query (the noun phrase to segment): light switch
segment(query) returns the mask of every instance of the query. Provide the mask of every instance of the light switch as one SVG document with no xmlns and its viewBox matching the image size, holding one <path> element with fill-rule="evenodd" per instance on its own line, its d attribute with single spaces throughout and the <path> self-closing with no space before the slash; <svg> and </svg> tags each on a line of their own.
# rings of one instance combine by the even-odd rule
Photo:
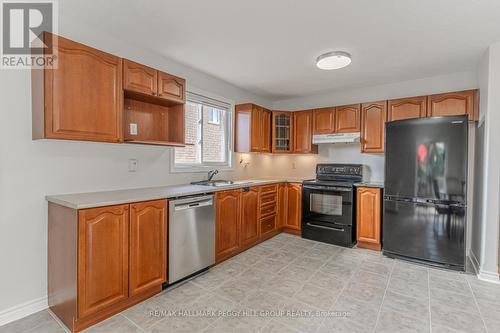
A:
<svg viewBox="0 0 500 333">
<path fill-rule="evenodd" d="M 135 123 L 130 123 L 130 135 L 137 135 L 137 124 Z"/>
<path fill-rule="evenodd" d="M 136 159 L 129 159 L 129 172 L 136 172 L 138 167 L 138 160 Z"/>
</svg>

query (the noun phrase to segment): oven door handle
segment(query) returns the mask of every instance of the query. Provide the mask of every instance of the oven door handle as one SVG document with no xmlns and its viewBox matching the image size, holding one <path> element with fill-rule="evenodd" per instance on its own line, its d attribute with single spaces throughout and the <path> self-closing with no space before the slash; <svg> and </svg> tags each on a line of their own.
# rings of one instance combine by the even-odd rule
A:
<svg viewBox="0 0 500 333">
<path fill-rule="evenodd" d="M 303 185 L 303 188 L 306 189 L 311 189 L 316 190 L 314 189 L 321 190 L 326 190 L 344 192 L 352 192 L 352 188 L 336 187 L 323 186 L 309 185 Z"/>
<path fill-rule="evenodd" d="M 312 224 L 309 222 L 306 223 L 306 225 L 311 227 L 323 229 L 335 231 L 339 232 L 343 232 L 346 230 L 343 228 L 327 227 L 325 226 Z"/>
</svg>

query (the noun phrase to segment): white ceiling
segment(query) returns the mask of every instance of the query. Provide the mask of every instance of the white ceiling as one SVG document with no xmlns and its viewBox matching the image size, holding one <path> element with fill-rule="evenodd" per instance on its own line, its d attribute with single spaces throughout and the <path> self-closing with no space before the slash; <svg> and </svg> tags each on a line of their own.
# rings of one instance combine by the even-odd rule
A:
<svg viewBox="0 0 500 333">
<path fill-rule="evenodd" d="M 500 0 L 492 0 L 177 0 L 138 1 L 134 0 L 59 0 L 60 15 L 69 15 L 82 22 L 120 36 L 161 54 L 264 97 L 275 99 L 304 96 L 323 92 L 420 78 L 474 69 L 487 46 L 500 39 Z M 342 50 L 353 54 L 353 62 L 349 67 L 335 71 L 320 71 L 315 66 L 315 57 L 330 50 Z"/>
</svg>

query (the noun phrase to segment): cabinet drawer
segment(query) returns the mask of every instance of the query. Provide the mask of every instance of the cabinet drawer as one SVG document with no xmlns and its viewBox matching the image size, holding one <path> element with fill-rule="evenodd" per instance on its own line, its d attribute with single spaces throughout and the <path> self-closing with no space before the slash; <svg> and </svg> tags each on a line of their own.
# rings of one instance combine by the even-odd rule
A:
<svg viewBox="0 0 500 333">
<path fill-rule="evenodd" d="M 272 184 L 274 185 L 269 185 L 261 186 L 260 189 L 260 193 L 263 195 L 267 193 L 272 193 L 272 192 L 276 193 L 277 191 L 277 184 Z"/>
<path fill-rule="evenodd" d="M 277 203 L 273 202 L 272 203 L 264 205 L 261 206 L 260 210 L 261 216 L 265 216 L 276 213 L 276 204 Z"/>
<path fill-rule="evenodd" d="M 261 202 L 260 200 L 261 206 L 270 203 L 275 203 L 277 200 L 277 193 L 267 193 L 261 196 Z"/>
<path fill-rule="evenodd" d="M 269 217 L 268 217 L 261 220 L 261 234 L 264 234 L 270 232 L 274 230 L 276 225 L 276 216 L 274 215 Z"/>
</svg>

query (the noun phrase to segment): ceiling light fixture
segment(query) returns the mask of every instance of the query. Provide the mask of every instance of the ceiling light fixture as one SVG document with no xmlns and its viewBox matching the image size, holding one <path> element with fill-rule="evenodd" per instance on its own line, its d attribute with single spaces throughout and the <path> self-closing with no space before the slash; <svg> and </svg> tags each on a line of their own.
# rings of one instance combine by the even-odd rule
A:
<svg viewBox="0 0 500 333">
<path fill-rule="evenodd" d="M 317 67 L 323 70 L 333 70 L 342 68 L 348 66 L 351 62 L 351 56 L 349 53 L 341 51 L 332 51 L 334 52 L 329 52 L 321 55 L 316 59 L 316 63 Z"/>
</svg>

